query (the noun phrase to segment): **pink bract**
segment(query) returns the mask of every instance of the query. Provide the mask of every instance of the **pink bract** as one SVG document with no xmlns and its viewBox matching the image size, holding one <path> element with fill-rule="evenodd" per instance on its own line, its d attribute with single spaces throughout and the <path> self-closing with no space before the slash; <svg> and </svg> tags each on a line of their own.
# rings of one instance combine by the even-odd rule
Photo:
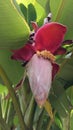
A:
<svg viewBox="0 0 73 130">
<path fill-rule="evenodd" d="M 42 106 L 46 100 L 48 96 L 49 91 L 51 86 L 52 80 L 52 68 L 53 68 L 51 63 L 50 61 L 45 59 L 41 57 L 39 58 L 36 53 L 29 62 L 26 67 L 27 67 L 27 73 L 29 80 L 30 86 L 36 101 L 40 106 Z"/>
</svg>

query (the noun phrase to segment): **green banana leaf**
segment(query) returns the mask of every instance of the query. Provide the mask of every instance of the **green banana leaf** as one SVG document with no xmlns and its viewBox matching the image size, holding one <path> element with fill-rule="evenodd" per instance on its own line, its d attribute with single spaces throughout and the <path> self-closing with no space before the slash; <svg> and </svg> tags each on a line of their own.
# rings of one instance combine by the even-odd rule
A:
<svg viewBox="0 0 73 130">
<path fill-rule="evenodd" d="M 52 13 L 52 20 L 54 21 L 61 22 L 63 24 L 67 25 L 68 29 L 66 37 L 66 39 L 73 39 L 73 0 L 50 0 L 50 6 Z"/>
<path fill-rule="evenodd" d="M 25 20 L 21 14 L 23 13 L 19 13 L 20 9 L 19 10 L 18 12 L 18 9 L 16 8 L 19 8 L 18 5 L 16 4 L 15 3 L 13 0 L 4 0 L 6 1 L 0 0 L 0 46 L 1 50 L 3 47 L 3 49 L 5 48 L 9 48 L 13 49 L 11 48 L 16 48 L 21 46 L 27 41 L 30 29 L 29 28 Z M 17 7 L 15 6 L 17 5 Z"/>
<path fill-rule="evenodd" d="M 66 116 L 69 112 L 70 114 L 70 112 L 73 108 L 71 101 L 69 101 L 67 95 L 69 94 L 67 94 L 65 89 L 66 89 L 71 86 L 73 85 L 73 55 L 67 59 L 64 59 L 64 60 L 61 66 L 60 65 L 60 70 L 55 79 L 53 82 L 53 85 L 54 95 L 51 95 L 51 103 L 52 101 L 54 106 L 58 111 L 60 115 L 61 113 L 61 116 Z"/>
<path fill-rule="evenodd" d="M 45 1 L 41 0 L 36 0 L 45 10 L 47 15 L 50 11 L 50 4 L 49 6 L 50 0 L 43 0 Z"/>
<path fill-rule="evenodd" d="M 10 80 L 13 84 L 17 84 L 17 82 L 19 82 L 23 75 L 24 71 L 24 68 L 20 65 L 22 64 L 16 61 L 12 60 L 11 59 L 11 55 L 12 53 L 8 50 L 0 50 L 0 64 L 3 68 L 6 74 Z"/>
<path fill-rule="evenodd" d="M 24 10 L 23 15 L 24 13 L 26 18 L 25 10 L 27 10 L 27 20 L 28 22 L 30 17 L 30 22 L 32 20 L 32 16 L 33 16 L 35 17 L 35 12 L 36 12 L 36 19 L 35 19 L 37 23 L 38 21 L 39 26 L 42 25 L 43 21 L 43 20 L 46 15 L 45 9 L 35 0 L 27 0 L 29 1 L 23 0 L 16 0 L 19 5 L 21 6 L 22 3 L 24 6 Z M 32 13 L 34 14 L 32 15 L 30 15 L 31 11 L 30 13 L 28 6 L 29 8 L 29 5 L 33 5 L 33 6 L 35 10 L 36 11 Z M 31 10 L 33 11 L 33 9 Z M 39 13 L 40 12 L 42 13 Z M 28 18 L 28 16 L 29 16 L 29 17 Z"/>
</svg>

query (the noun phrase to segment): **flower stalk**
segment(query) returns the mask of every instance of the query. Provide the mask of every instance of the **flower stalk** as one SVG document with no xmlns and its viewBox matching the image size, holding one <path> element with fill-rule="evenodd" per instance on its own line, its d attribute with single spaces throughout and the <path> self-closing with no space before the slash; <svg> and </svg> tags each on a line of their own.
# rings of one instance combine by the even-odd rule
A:
<svg viewBox="0 0 73 130">
<path fill-rule="evenodd" d="M 46 100 L 45 104 L 44 102 L 44 107 L 45 109 L 48 113 L 52 121 L 53 120 L 54 120 L 52 109 L 52 107 L 49 101 Z"/>
</svg>

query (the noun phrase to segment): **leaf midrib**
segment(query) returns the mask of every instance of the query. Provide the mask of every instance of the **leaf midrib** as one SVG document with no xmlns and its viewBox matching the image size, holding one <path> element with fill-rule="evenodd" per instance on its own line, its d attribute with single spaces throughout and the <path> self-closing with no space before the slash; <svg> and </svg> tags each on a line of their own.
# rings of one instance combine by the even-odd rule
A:
<svg viewBox="0 0 73 130">
<path fill-rule="evenodd" d="M 62 0 L 60 3 L 60 5 L 58 9 L 58 12 L 56 16 L 55 21 L 58 21 L 60 19 L 62 12 L 63 9 L 65 5 L 65 2 L 68 0 Z"/>
</svg>

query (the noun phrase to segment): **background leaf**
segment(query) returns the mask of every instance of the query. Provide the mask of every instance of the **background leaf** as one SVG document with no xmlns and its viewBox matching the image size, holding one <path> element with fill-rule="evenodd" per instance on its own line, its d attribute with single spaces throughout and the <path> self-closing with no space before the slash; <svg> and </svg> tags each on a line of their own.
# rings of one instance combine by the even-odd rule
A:
<svg viewBox="0 0 73 130">
<path fill-rule="evenodd" d="M 2 94 L 6 93 L 6 95 L 8 91 L 6 87 L 7 86 L 5 86 L 1 84 L 0 85 L 0 94 Z"/>
<path fill-rule="evenodd" d="M 71 111 L 70 120 L 70 130 L 73 130 L 73 110 Z"/>
<path fill-rule="evenodd" d="M 45 1 L 41 0 L 37 0 L 37 1 L 45 10 L 47 15 L 50 11 L 50 4 L 49 6 L 50 1 L 49 3 L 50 0 L 43 0 Z"/>
<path fill-rule="evenodd" d="M 73 107 L 71 102 L 69 98 L 68 99 L 69 96 L 67 92 L 66 94 L 66 90 L 64 90 L 73 85 L 73 54 L 70 58 L 66 59 L 61 59 L 63 60 L 61 66 L 60 65 L 60 70 L 53 82 L 53 88 L 54 94 L 50 96 L 51 101 L 53 105 L 59 113 L 60 115 L 64 117 L 69 113 L 70 113 L 70 112 Z"/>
<path fill-rule="evenodd" d="M 66 25 L 67 25 L 68 29 L 67 36 L 66 34 L 66 39 L 73 39 L 73 18 L 72 20 L 73 14 L 73 0 L 52 0 L 54 1 L 50 0 L 50 6 L 52 13 L 52 20 L 55 21 L 60 22 Z"/>
<path fill-rule="evenodd" d="M 66 83 L 66 86 L 63 87 L 67 88 L 67 86 L 71 86 L 73 83 L 73 53 L 69 58 L 63 59 L 61 60 L 63 60 L 62 64 L 60 68 L 60 72 L 58 73 L 58 77 L 59 77 L 64 80 L 64 83 Z M 62 82 L 63 84 L 63 81 Z"/>
<path fill-rule="evenodd" d="M 29 28 L 25 20 L 22 16 L 18 11 L 16 7 L 16 3 L 15 6 L 13 0 L 4 0 L 6 1 L 0 0 L 0 48 L 11 48 L 11 49 L 13 48 L 22 46 L 24 43 L 28 38 L 29 32 Z"/>
<path fill-rule="evenodd" d="M 26 0 L 16 0 L 17 2 L 21 6 L 22 3 L 24 5 L 24 8 L 26 7 L 28 12 L 28 7 L 31 4 L 33 5 L 36 12 L 36 16 L 38 16 L 36 17 L 36 22 L 38 22 L 39 26 L 43 23 L 43 19 L 46 16 L 46 13 L 43 7 L 36 0 L 28 0 L 27 2 Z M 32 15 L 30 15 L 30 19 L 32 19 Z M 25 14 L 24 12 L 23 14 Z M 40 12 L 42 12 L 40 13 Z M 25 10 L 25 9 L 24 9 Z M 33 13 L 34 13 L 34 12 Z"/>
<path fill-rule="evenodd" d="M 36 21 L 36 11 L 33 5 L 33 4 L 30 3 L 28 6 L 27 16 L 28 18 L 27 17 L 29 25 L 31 24 L 31 21 Z M 31 18 L 31 16 L 32 16 L 32 17 Z"/>
<path fill-rule="evenodd" d="M 17 81 L 18 83 L 21 78 L 24 72 L 24 69 L 21 65 L 21 64 L 13 60 L 11 60 L 10 55 L 11 57 L 11 52 L 8 50 L 0 50 L 0 66 L 1 64 L 6 73 L 8 77 L 13 84 L 17 84 Z"/>
<path fill-rule="evenodd" d="M 20 8 L 24 16 L 30 27 L 31 27 L 31 21 L 36 21 L 37 16 L 36 15 L 36 11 L 32 3 L 29 4 L 27 9 L 25 5 L 21 3 L 20 6 Z M 32 17 L 31 18 L 31 16 L 32 16 Z"/>
</svg>

